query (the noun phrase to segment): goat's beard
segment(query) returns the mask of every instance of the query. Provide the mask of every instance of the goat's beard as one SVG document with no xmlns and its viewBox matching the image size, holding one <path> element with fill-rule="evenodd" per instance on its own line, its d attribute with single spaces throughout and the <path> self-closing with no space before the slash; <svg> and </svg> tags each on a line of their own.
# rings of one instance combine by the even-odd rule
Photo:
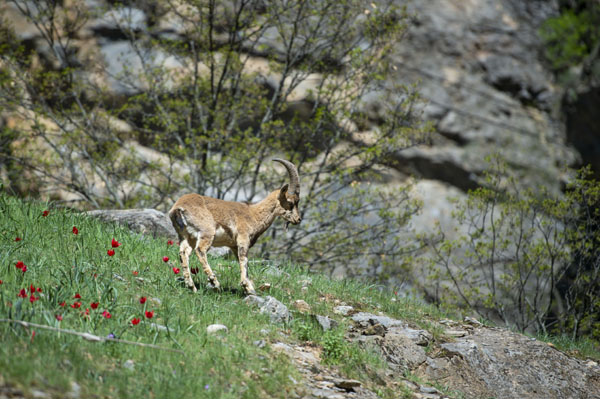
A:
<svg viewBox="0 0 600 399">
<path fill-rule="evenodd" d="M 289 231 L 288 230 L 288 229 L 290 222 L 288 221 L 286 221 L 285 226 L 285 232 Z"/>
</svg>

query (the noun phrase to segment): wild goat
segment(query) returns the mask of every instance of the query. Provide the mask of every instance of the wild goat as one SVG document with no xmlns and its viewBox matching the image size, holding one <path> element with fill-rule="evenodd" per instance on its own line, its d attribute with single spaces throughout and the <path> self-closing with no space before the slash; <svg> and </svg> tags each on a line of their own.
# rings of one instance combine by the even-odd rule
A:
<svg viewBox="0 0 600 399">
<path fill-rule="evenodd" d="M 179 252 L 185 283 L 196 292 L 196 288 L 191 277 L 189 266 L 190 254 L 194 250 L 212 287 L 219 289 L 220 284 L 208 263 L 206 253 L 210 247 L 229 247 L 240 263 L 241 284 L 247 294 L 255 294 L 255 290 L 247 272 L 248 252 L 260 236 L 273 222 L 276 217 L 280 216 L 289 223 L 300 224 L 301 218 L 298 208 L 300 196 L 299 178 L 297 169 L 291 162 L 280 159 L 272 159 L 282 164 L 287 170 L 290 182 L 279 189 L 270 193 L 265 199 L 255 204 L 226 201 L 196 194 L 187 194 L 178 199 L 169 212 L 169 216 L 180 240 L 180 248 Z"/>
</svg>

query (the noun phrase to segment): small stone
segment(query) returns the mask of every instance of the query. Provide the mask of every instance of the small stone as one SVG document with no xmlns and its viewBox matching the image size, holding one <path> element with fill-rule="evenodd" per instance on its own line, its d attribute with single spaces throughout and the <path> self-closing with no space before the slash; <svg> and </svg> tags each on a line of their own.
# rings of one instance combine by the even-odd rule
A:
<svg viewBox="0 0 600 399">
<path fill-rule="evenodd" d="M 167 332 L 171 330 L 167 327 L 163 325 L 155 323 L 151 323 L 150 326 L 155 329 L 159 331 L 162 331 Z"/>
<path fill-rule="evenodd" d="M 79 384 L 77 382 L 73 381 L 72 381 L 70 385 L 71 385 L 71 390 L 68 394 L 67 397 L 71 398 L 72 399 L 76 399 L 80 398 L 81 394 L 81 388 Z"/>
<path fill-rule="evenodd" d="M 271 284 L 269 283 L 264 283 L 259 286 L 259 290 L 265 292 L 263 291 L 267 291 L 271 289 Z"/>
<path fill-rule="evenodd" d="M 351 306 L 346 306 L 342 305 L 340 306 L 336 306 L 333 310 L 334 313 L 344 315 L 342 316 L 347 316 L 355 309 Z"/>
<path fill-rule="evenodd" d="M 317 321 L 324 331 L 331 330 L 329 329 L 334 328 L 338 325 L 337 321 L 333 320 L 326 316 L 315 315 L 315 317 Z"/>
<path fill-rule="evenodd" d="M 130 359 L 127 359 L 123 364 L 123 368 L 130 370 L 134 370 L 134 361 Z"/>
<path fill-rule="evenodd" d="M 269 334 L 269 330 L 265 329 L 262 329 L 258 332 L 262 335 L 267 335 Z"/>
<path fill-rule="evenodd" d="M 208 334 L 215 334 L 221 332 L 226 333 L 228 332 L 228 328 L 224 325 L 220 324 L 212 324 L 207 327 L 206 330 Z"/>
<path fill-rule="evenodd" d="M 464 322 L 468 323 L 475 326 L 482 326 L 483 324 L 474 318 L 468 316 L 464 318 Z"/>
<path fill-rule="evenodd" d="M 420 386 L 419 388 L 420 392 L 428 394 L 439 394 L 439 391 L 435 388 L 434 387 Z"/>
<path fill-rule="evenodd" d="M 309 313 L 311 310 L 311 308 L 309 304 L 303 300 L 299 299 L 300 300 L 295 300 L 293 303 L 294 308 L 300 312 L 301 313 Z"/>
<path fill-rule="evenodd" d="M 594 367 L 598 366 L 598 363 L 594 361 L 591 360 L 586 363 L 587 368 L 588 367 Z"/>
<path fill-rule="evenodd" d="M 262 340 L 257 340 L 253 342 L 253 345 L 258 347 L 259 348 L 264 348 L 266 345 L 266 341 L 261 339 Z"/>
<path fill-rule="evenodd" d="M 360 381 L 351 379 L 337 379 L 333 381 L 336 387 L 341 388 L 347 390 L 352 390 L 357 387 L 359 387 L 363 384 Z"/>
<path fill-rule="evenodd" d="M 32 398 L 37 399 L 42 399 L 51 398 L 51 395 L 45 392 L 39 390 L 35 390 L 35 389 L 30 391 L 31 395 Z"/>
<path fill-rule="evenodd" d="M 301 290 L 302 292 L 306 292 L 308 291 L 308 287 L 307 286 L 303 286 L 302 288 L 301 286 Z"/>
<path fill-rule="evenodd" d="M 462 330 L 446 330 L 444 334 L 453 337 L 463 337 L 469 334 L 467 333 L 469 332 Z"/>
<path fill-rule="evenodd" d="M 162 302 L 159 298 L 153 297 L 151 298 L 149 298 L 151 302 L 155 304 L 156 305 L 160 306 L 162 303 Z"/>
</svg>

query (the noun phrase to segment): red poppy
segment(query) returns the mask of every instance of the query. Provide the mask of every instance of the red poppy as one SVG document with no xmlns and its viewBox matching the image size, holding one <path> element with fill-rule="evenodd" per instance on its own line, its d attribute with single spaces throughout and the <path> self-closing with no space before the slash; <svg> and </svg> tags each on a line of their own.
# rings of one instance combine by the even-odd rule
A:
<svg viewBox="0 0 600 399">
<path fill-rule="evenodd" d="M 73 226 L 72 230 L 73 234 L 77 235 L 79 231 L 77 227 Z"/>
<path fill-rule="evenodd" d="M 167 245 L 171 246 L 172 244 L 173 246 L 173 241 L 172 240 L 168 240 L 167 243 Z"/>
<path fill-rule="evenodd" d="M 63 320 L 63 316 L 61 315 L 55 315 L 56 320 L 60 321 L 59 322 Z"/>
<path fill-rule="evenodd" d="M 81 306 L 81 302 L 75 302 L 70 306 L 73 308 L 80 308 Z"/>
<path fill-rule="evenodd" d="M 139 301 L 142 305 L 143 304 L 146 302 L 147 298 L 145 297 L 140 297 Z"/>
<path fill-rule="evenodd" d="M 138 325 L 140 323 L 140 319 L 138 318 L 134 318 L 131 320 L 131 324 L 134 325 Z"/>
<path fill-rule="evenodd" d="M 146 318 L 151 319 L 154 315 L 154 311 L 146 311 L 145 314 Z"/>
<path fill-rule="evenodd" d="M 72 297 L 75 299 L 81 299 L 81 295 L 78 293 L 77 293 Z"/>
<path fill-rule="evenodd" d="M 42 292 L 42 288 L 40 287 L 38 287 L 37 290 L 38 293 L 41 293 Z"/>
<path fill-rule="evenodd" d="M 172 269 L 174 273 L 174 274 L 178 274 L 180 271 L 180 269 L 176 267 L 173 267 Z"/>
<path fill-rule="evenodd" d="M 49 211 L 48 210 L 44 210 L 42 213 L 43 218 L 44 217 L 47 217 L 49 215 Z"/>
<path fill-rule="evenodd" d="M 94 273 L 93 276 L 95 278 L 97 278 L 97 273 Z"/>
<path fill-rule="evenodd" d="M 99 305 L 99 303 L 97 302 L 93 302 L 95 303 L 91 303 L 90 305 L 92 309 L 97 309 Z"/>
<path fill-rule="evenodd" d="M 113 256 L 115 253 L 115 251 L 111 249 L 107 251 L 108 256 Z"/>
<path fill-rule="evenodd" d="M 86 309 L 83 313 L 82 315 L 85 316 L 89 316 L 90 312 L 89 308 L 86 308 Z"/>
<path fill-rule="evenodd" d="M 137 276 L 139 274 L 138 271 L 134 271 L 131 273 L 135 276 Z"/>
<path fill-rule="evenodd" d="M 64 301 L 59 304 L 62 308 L 63 307 L 66 306 L 66 302 Z"/>
<path fill-rule="evenodd" d="M 193 275 L 194 273 L 194 275 L 198 273 L 199 272 L 199 268 L 191 268 L 190 270 Z"/>
<path fill-rule="evenodd" d="M 163 258 L 163 262 L 168 262 L 169 261 L 169 257 L 168 256 L 164 256 Z"/>
<path fill-rule="evenodd" d="M 25 265 L 22 261 L 18 261 L 15 266 L 18 269 L 22 269 L 26 266 Z"/>
<path fill-rule="evenodd" d="M 19 237 L 16 237 L 14 241 L 17 242 L 21 241 L 23 239 Z"/>
<path fill-rule="evenodd" d="M 110 319 L 111 318 L 111 314 L 106 310 L 104 310 L 102 314 L 102 316 L 106 318 L 106 319 Z"/>
<path fill-rule="evenodd" d="M 30 293 L 32 293 L 32 294 L 36 292 L 36 291 L 35 287 L 31 284 L 29 290 L 30 288 Z"/>
<path fill-rule="evenodd" d="M 29 299 L 30 303 L 32 303 L 38 300 L 39 298 L 40 297 L 35 297 L 32 293 Z"/>
<path fill-rule="evenodd" d="M 115 239 L 114 237 L 111 242 L 111 246 L 114 248 L 116 248 L 120 246 L 122 244 L 120 243 L 116 240 Z"/>
<path fill-rule="evenodd" d="M 27 297 L 27 293 L 25 289 L 21 289 L 18 295 L 17 296 L 22 298 L 26 298 Z"/>
<path fill-rule="evenodd" d="M 27 270 L 27 267 L 25 266 L 24 265 L 22 269 L 21 267 L 21 270 L 24 274 Z"/>
<path fill-rule="evenodd" d="M 4 281 L 0 280 L 0 285 L 4 283 L 2 282 Z"/>
</svg>

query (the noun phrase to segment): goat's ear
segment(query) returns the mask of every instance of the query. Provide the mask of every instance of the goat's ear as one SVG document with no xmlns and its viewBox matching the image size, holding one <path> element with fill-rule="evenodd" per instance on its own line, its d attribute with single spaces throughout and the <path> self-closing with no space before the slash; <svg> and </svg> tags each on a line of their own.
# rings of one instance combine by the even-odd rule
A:
<svg viewBox="0 0 600 399">
<path fill-rule="evenodd" d="M 288 187 L 288 183 L 284 184 L 280 190 L 280 195 L 285 195 L 287 193 Z"/>
</svg>

